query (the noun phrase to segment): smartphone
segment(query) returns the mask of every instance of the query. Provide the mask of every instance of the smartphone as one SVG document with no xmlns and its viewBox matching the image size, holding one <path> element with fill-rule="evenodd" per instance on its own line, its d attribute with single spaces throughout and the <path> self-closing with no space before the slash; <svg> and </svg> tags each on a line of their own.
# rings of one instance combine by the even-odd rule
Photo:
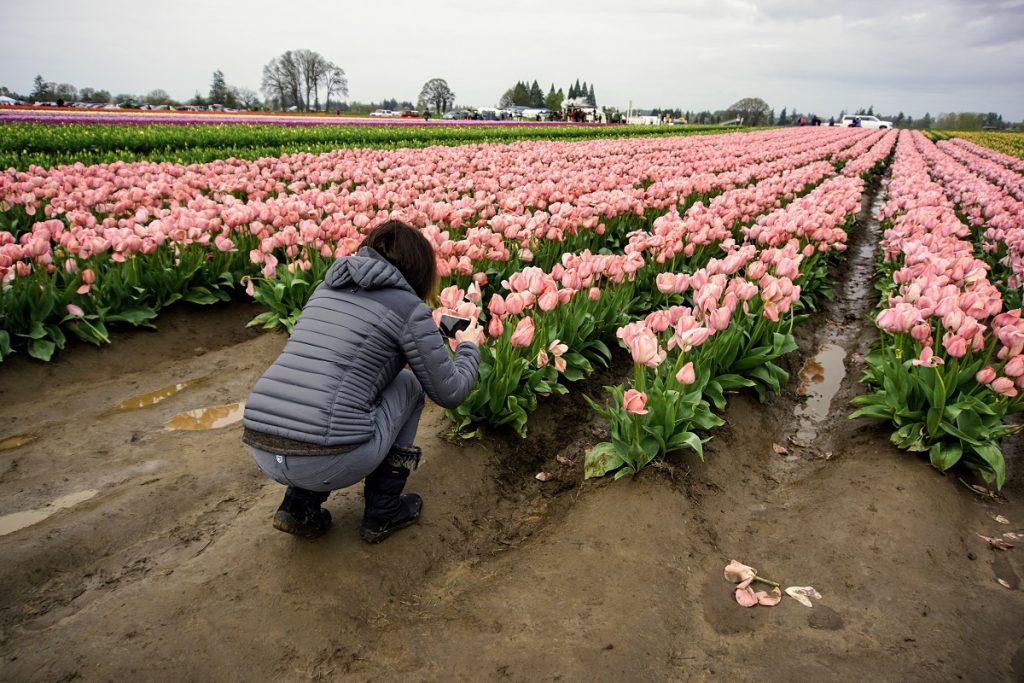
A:
<svg viewBox="0 0 1024 683">
<path fill-rule="evenodd" d="M 440 319 L 439 328 L 440 332 L 447 338 L 453 338 L 457 332 L 467 329 L 471 321 L 470 319 L 443 314 Z"/>
</svg>

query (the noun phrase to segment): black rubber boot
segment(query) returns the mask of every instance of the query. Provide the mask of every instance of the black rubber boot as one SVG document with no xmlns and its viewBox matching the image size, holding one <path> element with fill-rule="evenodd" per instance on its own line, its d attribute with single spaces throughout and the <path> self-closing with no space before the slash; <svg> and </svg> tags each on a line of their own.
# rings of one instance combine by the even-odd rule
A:
<svg viewBox="0 0 1024 683">
<path fill-rule="evenodd" d="M 419 458 L 419 448 L 394 447 L 382 463 L 365 480 L 365 507 L 364 516 L 359 530 L 361 538 L 370 543 L 379 543 L 395 532 L 416 522 L 420 516 L 423 506 L 422 498 L 416 493 L 401 495 L 410 472 L 410 467 L 415 468 Z"/>
<path fill-rule="evenodd" d="M 329 497 L 329 492 L 316 492 L 290 486 L 286 490 L 284 499 L 274 517 L 273 525 L 275 529 L 305 538 L 316 538 L 323 535 L 331 525 L 331 513 L 319 506 Z"/>
</svg>

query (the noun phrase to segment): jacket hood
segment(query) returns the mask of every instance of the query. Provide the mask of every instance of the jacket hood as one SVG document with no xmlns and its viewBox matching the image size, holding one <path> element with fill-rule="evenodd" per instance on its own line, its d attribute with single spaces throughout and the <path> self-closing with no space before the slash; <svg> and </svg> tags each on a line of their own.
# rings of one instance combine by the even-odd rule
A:
<svg viewBox="0 0 1024 683">
<path fill-rule="evenodd" d="M 415 292 L 398 269 L 376 251 L 364 246 L 354 255 L 337 259 L 330 267 L 325 277 L 325 284 L 332 289 L 341 289 L 354 286 L 367 290 L 394 288 L 404 289 L 415 294 Z"/>
</svg>

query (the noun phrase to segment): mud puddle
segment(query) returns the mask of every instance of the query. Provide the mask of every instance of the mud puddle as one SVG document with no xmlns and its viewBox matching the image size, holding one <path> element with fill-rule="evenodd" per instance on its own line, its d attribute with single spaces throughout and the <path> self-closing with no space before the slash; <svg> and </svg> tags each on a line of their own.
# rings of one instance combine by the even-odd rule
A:
<svg viewBox="0 0 1024 683">
<path fill-rule="evenodd" d="M 0 451 L 10 450 L 29 444 L 36 440 L 36 437 L 32 435 L 17 435 L 0 440 Z"/>
<path fill-rule="evenodd" d="M 60 510 L 69 508 L 92 498 L 98 494 L 99 489 L 90 489 L 66 495 L 56 499 L 42 508 L 14 513 L 0 517 L 0 536 L 4 536 L 19 530 L 38 523 L 48 518 Z"/>
<path fill-rule="evenodd" d="M 169 430 L 200 431 L 217 429 L 234 424 L 242 420 L 244 412 L 244 402 L 207 407 L 186 411 L 175 416 L 165 423 L 165 428 Z"/>
<path fill-rule="evenodd" d="M 190 387 L 205 381 L 208 378 L 198 378 L 160 388 L 153 391 L 133 396 L 120 402 L 113 406 L 113 410 L 118 411 L 134 410 L 154 405 Z"/>
</svg>

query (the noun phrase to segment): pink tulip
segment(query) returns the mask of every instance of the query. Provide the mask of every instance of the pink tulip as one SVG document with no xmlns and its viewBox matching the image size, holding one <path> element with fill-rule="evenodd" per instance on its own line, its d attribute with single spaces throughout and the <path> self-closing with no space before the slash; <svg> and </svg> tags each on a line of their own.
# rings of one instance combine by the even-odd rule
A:
<svg viewBox="0 0 1024 683">
<path fill-rule="evenodd" d="M 628 343 L 633 361 L 639 365 L 645 365 L 649 367 L 656 367 L 664 361 L 667 356 L 666 352 L 661 348 L 655 335 L 652 331 L 644 327 L 640 332 L 633 337 Z"/>
<path fill-rule="evenodd" d="M 675 377 L 680 384 L 687 385 L 693 384 L 696 380 L 694 367 L 692 362 L 687 362 L 680 370 Z"/>
<path fill-rule="evenodd" d="M 1000 394 L 1010 397 L 1015 397 L 1018 393 L 1012 380 L 1006 377 L 999 377 L 990 384 L 991 389 Z"/>
<path fill-rule="evenodd" d="M 511 315 L 519 315 L 523 310 L 525 306 L 525 301 L 521 294 L 517 293 L 510 293 L 505 299 L 505 313 Z"/>
<path fill-rule="evenodd" d="M 708 325 L 712 330 L 721 331 L 728 328 L 731 316 L 731 311 L 725 307 L 717 309 L 711 313 L 708 319 Z"/>
<path fill-rule="evenodd" d="M 78 306 L 74 304 L 69 303 L 66 307 L 67 313 L 73 317 L 79 318 L 84 317 L 84 313 L 83 309 Z"/>
<path fill-rule="evenodd" d="M 911 328 L 911 335 L 915 340 L 924 344 L 927 340 L 931 338 L 931 327 L 925 323 L 920 323 Z"/>
<path fill-rule="evenodd" d="M 496 316 L 492 316 L 489 321 L 487 327 L 487 334 L 493 338 L 501 337 L 504 331 L 504 326 L 502 320 Z"/>
<path fill-rule="evenodd" d="M 947 333 L 943 338 L 943 346 L 949 355 L 955 358 L 961 358 L 967 353 L 967 341 L 958 335 Z"/>
<path fill-rule="evenodd" d="M 505 301 L 501 295 L 496 293 L 491 298 L 488 304 L 488 310 L 492 316 L 502 316 L 506 314 L 506 305 Z"/>
<path fill-rule="evenodd" d="M 626 391 L 623 397 L 623 404 L 624 410 L 628 413 L 641 415 L 649 413 L 645 408 L 647 400 L 647 395 L 634 389 L 631 389 Z"/>
<path fill-rule="evenodd" d="M 543 368 L 549 363 L 549 359 L 548 355 L 545 350 L 541 349 L 538 353 L 535 364 L 539 368 Z"/>
<path fill-rule="evenodd" d="M 442 306 L 450 309 L 454 309 L 463 301 L 465 294 L 463 290 L 456 285 L 452 285 L 443 289 L 439 296 L 439 300 Z"/>
<path fill-rule="evenodd" d="M 1021 377 L 1024 373 L 1024 355 L 1017 355 L 1009 359 L 1003 368 L 1003 373 L 1007 376 L 1013 378 Z"/>
<path fill-rule="evenodd" d="M 596 287 L 591 287 L 588 292 L 588 297 L 590 301 L 594 302 L 598 301 L 601 297 L 601 292 L 600 288 Z"/>
<path fill-rule="evenodd" d="M 526 347 L 531 344 L 534 336 L 535 328 L 533 319 L 529 316 L 520 320 L 515 329 L 509 341 L 513 347 Z"/>
<path fill-rule="evenodd" d="M 553 310 L 558 304 L 559 300 L 557 291 L 553 290 L 549 290 L 538 297 L 538 306 L 542 311 L 547 312 Z"/>
<path fill-rule="evenodd" d="M 987 366 L 975 374 L 976 381 L 980 384 L 990 384 L 996 377 L 996 370 L 990 366 Z"/>
<path fill-rule="evenodd" d="M 936 367 L 945 363 L 941 356 L 935 355 L 931 346 L 924 346 L 918 358 L 911 361 L 912 365 L 916 366 L 931 367 Z"/>
</svg>

